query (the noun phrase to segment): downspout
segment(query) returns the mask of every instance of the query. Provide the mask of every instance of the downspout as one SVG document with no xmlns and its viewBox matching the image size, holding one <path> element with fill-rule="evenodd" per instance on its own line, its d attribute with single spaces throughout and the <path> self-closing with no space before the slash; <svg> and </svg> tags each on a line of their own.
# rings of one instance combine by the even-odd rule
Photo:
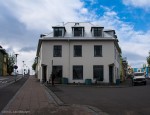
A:
<svg viewBox="0 0 150 115">
<path fill-rule="evenodd" d="M 114 74 L 113 77 L 113 83 L 117 82 L 116 81 L 116 60 L 117 54 L 116 53 L 115 40 L 114 42 L 114 61 L 113 74 Z"/>
<path fill-rule="evenodd" d="M 69 47 L 69 79 L 70 77 L 70 41 L 68 37 Z"/>
</svg>

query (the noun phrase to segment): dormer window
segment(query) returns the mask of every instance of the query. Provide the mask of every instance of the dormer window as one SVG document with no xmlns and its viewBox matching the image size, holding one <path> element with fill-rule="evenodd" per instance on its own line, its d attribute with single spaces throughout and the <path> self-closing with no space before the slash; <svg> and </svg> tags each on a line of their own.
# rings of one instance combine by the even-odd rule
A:
<svg viewBox="0 0 150 115">
<path fill-rule="evenodd" d="M 65 33 L 66 29 L 65 31 L 65 27 L 53 27 L 54 37 L 64 37 Z"/>
<path fill-rule="evenodd" d="M 105 27 L 93 27 L 91 28 L 92 34 L 94 37 L 102 37 L 103 28 Z"/>
<path fill-rule="evenodd" d="M 83 37 L 84 35 L 84 27 L 72 27 L 74 37 Z"/>
</svg>

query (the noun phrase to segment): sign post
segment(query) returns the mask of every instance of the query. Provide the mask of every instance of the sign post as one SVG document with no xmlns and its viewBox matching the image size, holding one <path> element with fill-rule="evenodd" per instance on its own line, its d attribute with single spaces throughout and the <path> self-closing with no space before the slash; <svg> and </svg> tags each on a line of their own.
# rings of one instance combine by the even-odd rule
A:
<svg viewBox="0 0 150 115">
<path fill-rule="evenodd" d="M 17 72 L 18 66 L 16 65 L 14 65 L 15 73 L 15 80 L 16 82 Z"/>
</svg>

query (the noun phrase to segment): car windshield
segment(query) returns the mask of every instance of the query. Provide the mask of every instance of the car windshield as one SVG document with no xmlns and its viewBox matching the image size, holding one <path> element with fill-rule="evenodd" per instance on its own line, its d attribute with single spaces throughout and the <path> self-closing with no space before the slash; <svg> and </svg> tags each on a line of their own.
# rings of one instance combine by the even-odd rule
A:
<svg viewBox="0 0 150 115">
<path fill-rule="evenodd" d="M 145 74 L 143 73 L 134 73 L 134 76 L 143 76 Z"/>
</svg>

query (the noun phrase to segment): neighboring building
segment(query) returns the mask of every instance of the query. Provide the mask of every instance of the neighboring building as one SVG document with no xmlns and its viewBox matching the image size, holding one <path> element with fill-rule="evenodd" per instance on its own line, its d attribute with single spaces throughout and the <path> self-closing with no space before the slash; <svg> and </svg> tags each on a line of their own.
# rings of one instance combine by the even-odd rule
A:
<svg viewBox="0 0 150 115">
<path fill-rule="evenodd" d="M 145 69 L 143 68 L 133 68 L 133 72 L 145 72 Z"/>
<path fill-rule="evenodd" d="M 128 76 L 128 65 L 127 58 L 125 57 L 121 59 L 122 72 L 121 75 L 121 81 L 124 81 Z"/>
<path fill-rule="evenodd" d="M 145 76 L 148 77 L 150 76 L 150 70 L 149 72 L 150 68 L 150 67 L 145 67 L 141 68 L 133 68 L 133 71 L 136 72 L 145 72 Z"/>
<path fill-rule="evenodd" d="M 5 49 L 2 48 L 2 46 L 0 46 L 0 76 L 6 76 L 7 74 L 7 54 L 5 50 Z"/>
<path fill-rule="evenodd" d="M 120 48 L 118 44 L 118 40 L 116 35 L 115 34 L 115 30 L 105 30 L 104 32 L 104 27 L 98 26 L 96 26 L 90 23 L 83 22 L 79 23 L 73 22 L 71 22 L 67 23 L 62 26 L 53 26 L 53 32 L 49 35 L 41 35 L 41 39 L 39 39 L 37 51 L 37 64 L 36 73 L 38 78 L 42 82 L 44 82 L 49 81 L 52 71 L 58 74 L 55 80 L 56 81 L 60 83 L 62 78 L 68 78 L 68 82 L 71 83 L 84 83 L 86 79 L 91 79 L 93 83 L 97 80 L 99 80 L 104 83 L 116 83 L 116 79 L 120 79 L 120 52 L 121 54 Z"/>
</svg>

